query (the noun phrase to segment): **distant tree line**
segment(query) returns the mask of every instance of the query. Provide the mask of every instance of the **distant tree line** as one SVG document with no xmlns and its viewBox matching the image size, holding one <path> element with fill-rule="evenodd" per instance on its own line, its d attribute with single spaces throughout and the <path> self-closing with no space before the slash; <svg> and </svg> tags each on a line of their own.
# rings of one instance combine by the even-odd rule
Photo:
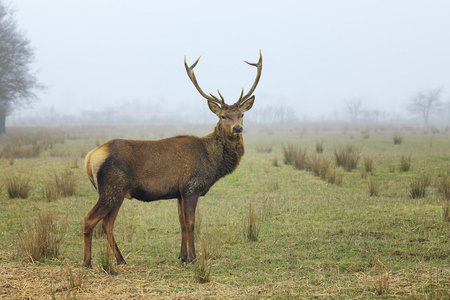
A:
<svg viewBox="0 0 450 300">
<path fill-rule="evenodd" d="M 88 110 L 84 110 L 77 114 L 58 114 L 53 107 L 48 108 L 35 114 L 35 117 L 21 117 L 20 113 L 13 116 L 9 119 L 12 124 L 30 125 L 37 124 L 142 124 L 196 123 L 214 123 L 217 117 L 212 114 L 206 107 L 201 108 L 194 111 L 187 109 L 173 110 L 162 105 L 160 101 L 142 100 L 137 99 L 135 100 L 123 103 L 115 107 L 106 107 L 100 111 Z M 245 116 L 245 123 L 251 123 L 277 124 L 299 122 L 292 107 L 280 105 L 255 108 Z"/>
<path fill-rule="evenodd" d="M 253 107 L 251 112 L 247 113 L 245 117 L 245 123 L 262 124 L 281 124 L 314 121 L 345 122 L 368 122 L 372 123 L 381 122 L 417 122 L 417 117 L 425 124 L 433 123 L 450 124 L 450 101 L 445 102 L 441 101 L 442 89 L 431 89 L 418 92 L 409 98 L 400 112 L 394 111 L 371 109 L 365 107 L 362 98 L 354 98 L 346 101 L 341 111 L 336 110 L 328 116 L 323 116 L 320 120 L 304 117 L 300 120 L 297 116 L 293 107 L 286 105 L 270 105 L 266 106 L 262 103 Z M 206 107 L 192 108 L 186 107 L 176 110 L 166 107 L 159 101 L 147 99 L 143 100 L 137 99 L 125 102 L 114 107 L 110 106 L 97 111 L 91 110 L 85 110 L 75 114 L 59 114 L 52 106 L 35 112 L 33 116 L 21 116 L 20 111 L 9 118 L 9 124 L 14 125 L 57 124 L 154 124 L 194 123 L 201 124 L 215 122 L 216 118 Z"/>
<path fill-rule="evenodd" d="M 433 88 L 431 89 L 418 91 L 409 98 L 403 108 L 403 114 L 413 117 L 419 117 L 423 121 L 425 125 L 429 125 L 430 119 L 434 117 L 435 122 L 450 124 L 450 100 L 445 103 L 441 100 L 443 92 L 442 88 Z M 347 121 L 354 122 L 376 122 L 385 118 L 388 113 L 377 110 L 370 110 L 364 107 L 362 102 L 362 98 L 354 98 L 345 101 L 345 105 L 344 114 Z"/>
</svg>

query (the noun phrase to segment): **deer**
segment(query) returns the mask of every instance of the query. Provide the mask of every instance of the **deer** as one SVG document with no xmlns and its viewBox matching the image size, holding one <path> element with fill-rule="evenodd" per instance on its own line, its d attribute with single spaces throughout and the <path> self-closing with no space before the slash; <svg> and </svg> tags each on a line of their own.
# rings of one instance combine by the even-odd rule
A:
<svg viewBox="0 0 450 300">
<path fill-rule="evenodd" d="M 254 92 L 260 79 L 262 70 L 262 55 L 260 50 L 259 61 L 255 63 L 244 62 L 257 68 L 256 79 L 248 92 L 244 95 L 243 87 L 239 99 L 232 105 L 228 105 L 218 90 L 219 97 L 203 92 L 198 83 L 193 70 L 199 61 L 200 57 L 189 67 L 184 56 L 184 63 L 188 77 L 202 97 L 206 99 L 209 108 L 219 119 L 212 133 L 204 137 L 189 136 L 185 135 L 158 140 L 136 140 L 114 139 L 92 150 L 86 155 L 85 164 L 88 176 L 98 194 L 97 202 L 84 218 L 84 255 L 83 266 L 91 268 L 91 253 L 93 230 L 101 220 L 107 241 L 115 256 L 117 264 L 126 264 L 114 238 L 114 223 L 124 199 L 135 199 L 146 202 L 169 199 L 177 199 L 179 221 L 181 229 L 181 248 L 179 258 L 183 262 L 196 262 L 194 239 L 195 213 L 199 197 L 204 196 L 218 180 L 236 169 L 244 154 L 243 131 L 243 121 L 244 113 L 252 108 L 255 100 Z"/>
</svg>

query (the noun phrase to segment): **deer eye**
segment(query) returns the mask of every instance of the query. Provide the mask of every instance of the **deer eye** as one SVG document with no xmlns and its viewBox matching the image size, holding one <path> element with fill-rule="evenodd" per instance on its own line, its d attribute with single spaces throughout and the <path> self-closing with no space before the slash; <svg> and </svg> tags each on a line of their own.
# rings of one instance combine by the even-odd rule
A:
<svg viewBox="0 0 450 300">
<path fill-rule="evenodd" d="M 242 114 L 241 117 L 242 119 L 244 116 L 244 114 Z"/>
<path fill-rule="evenodd" d="M 226 119 L 225 115 L 221 115 L 221 119 Z"/>
</svg>

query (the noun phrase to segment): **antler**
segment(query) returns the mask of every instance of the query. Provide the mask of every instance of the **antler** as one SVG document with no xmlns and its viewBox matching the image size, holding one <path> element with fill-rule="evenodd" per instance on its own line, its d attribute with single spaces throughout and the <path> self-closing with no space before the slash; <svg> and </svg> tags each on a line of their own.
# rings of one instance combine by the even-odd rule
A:
<svg viewBox="0 0 450 300">
<path fill-rule="evenodd" d="M 184 62 L 185 66 L 188 76 L 198 91 L 202 96 L 208 100 L 216 103 L 221 105 L 221 106 L 225 105 L 225 103 L 224 99 L 220 93 L 217 89 L 219 95 L 221 99 L 219 99 L 213 95 L 212 94 L 208 95 L 202 91 L 196 79 L 193 68 L 196 66 L 200 58 L 200 56 L 189 68 L 186 61 L 186 55 L 184 58 Z"/>
<path fill-rule="evenodd" d="M 262 58 L 261 49 L 260 52 L 260 57 L 258 62 L 256 63 L 250 63 L 244 60 L 244 62 L 252 66 L 258 67 L 257 68 L 257 73 L 256 78 L 253 84 L 248 93 L 244 96 L 243 97 L 244 90 L 243 88 L 239 99 L 237 103 L 240 105 L 250 98 L 257 86 L 261 76 L 262 68 Z"/>
</svg>

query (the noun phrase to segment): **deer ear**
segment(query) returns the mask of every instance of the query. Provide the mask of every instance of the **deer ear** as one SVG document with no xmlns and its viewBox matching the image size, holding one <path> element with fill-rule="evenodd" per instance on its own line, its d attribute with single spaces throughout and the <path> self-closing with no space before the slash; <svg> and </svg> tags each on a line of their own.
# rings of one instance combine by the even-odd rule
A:
<svg viewBox="0 0 450 300">
<path fill-rule="evenodd" d="M 246 101 L 239 106 L 240 110 L 243 112 L 247 111 L 251 109 L 253 105 L 255 100 L 255 96 L 254 95 L 251 97 Z"/>
<path fill-rule="evenodd" d="M 208 105 L 211 111 L 218 116 L 220 115 L 221 108 L 220 107 L 220 106 L 212 101 L 209 101 L 208 99 Z"/>
</svg>

